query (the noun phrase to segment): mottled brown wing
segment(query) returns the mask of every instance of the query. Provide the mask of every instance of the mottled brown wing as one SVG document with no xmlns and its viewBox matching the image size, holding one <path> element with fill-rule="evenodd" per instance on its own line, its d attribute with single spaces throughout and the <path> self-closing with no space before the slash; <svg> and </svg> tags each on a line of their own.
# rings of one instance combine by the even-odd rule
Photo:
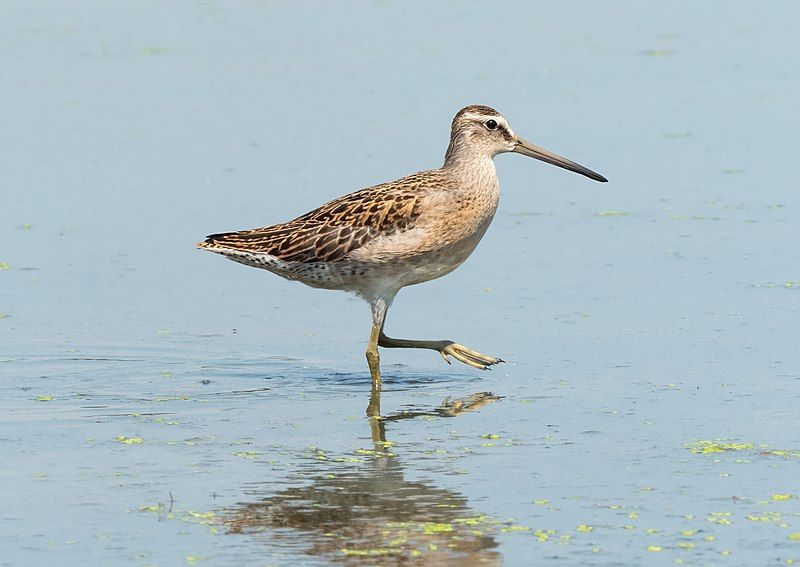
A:
<svg viewBox="0 0 800 567">
<path fill-rule="evenodd" d="M 420 185 L 416 183 L 409 183 L 399 187 L 396 183 L 381 185 L 355 192 L 332 201 L 292 221 L 268 227 L 210 235 L 201 246 L 209 248 L 226 248 L 270 255 L 288 262 L 334 262 L 343 259 L 350 253 L 380 235 L 389 235 L 411 228 L 419 215 Z"/>
</svg>

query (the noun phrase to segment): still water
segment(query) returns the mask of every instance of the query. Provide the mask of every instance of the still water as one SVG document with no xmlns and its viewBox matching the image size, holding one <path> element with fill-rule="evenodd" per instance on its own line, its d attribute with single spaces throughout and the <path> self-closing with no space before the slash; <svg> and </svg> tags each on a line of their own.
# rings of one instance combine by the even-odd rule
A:
<svg viewBox="0 0 800 567">
<path fill-rule="evenodd" d="M 798 7 L 792 2 L 636 3 L 352 3 L 204 2 L 4 2 L 0 8 L 0 167 L 0 565 L 487 565 L 785 564 L 800 560 L 800 370 L 796 143 L 800 94 Z M 386 323 L 389 335 L 454 340 L 509 361 L 488 373 L 444 364 L 435 352 L 384 351 L 384 391 L 372 392 L 363 353 L 371 324 L 368 307 L 351 296 L 307 288 L 192 248 L 206 233 L 276 224 L 348 191 L 441 164 L 453 113 L 470 102 L 488 104 L 504 113 L 521 136 L 607 175 L 605 186 L 516 155 L 497 158 L 503 196 L 494 224 L 469 262 L 448 277 L 401 292 Z M 381 420 L 366 418 L 366 407 L 380 408 Z"/>
</svg>

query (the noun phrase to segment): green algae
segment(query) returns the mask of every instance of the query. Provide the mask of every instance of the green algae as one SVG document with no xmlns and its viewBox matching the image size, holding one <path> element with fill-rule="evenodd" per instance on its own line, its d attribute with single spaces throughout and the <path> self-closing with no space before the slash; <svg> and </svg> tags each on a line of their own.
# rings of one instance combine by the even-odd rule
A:
<svg viewBox="0 0 800 567">
<path fill-rule="evenodd" d="M 263 453 L 259 451 L 255 451 L 249 450 L 251 451 L 237 451 L 232 453 L 232 455 L 246 459 L 252 460 L 259 456 L 263 454 Z"/>
<path fill-rule="evenodd" d="M 120 436 L 115 437 L 115 440 L 122 444 L 128 445 L 141 444 L 143 443 L 143 439 L 140 437 L 127 437 L 123 435 L 118 435 Z"/>
<path fill-rule="evenodd" d="M 692 453 L 699 454 L 719 453 L 724 452 L 749 450 L 754 448 L 754 443 L 738 443 L 721 441 L 699 440 L 686 445 Z"/>
</svg>

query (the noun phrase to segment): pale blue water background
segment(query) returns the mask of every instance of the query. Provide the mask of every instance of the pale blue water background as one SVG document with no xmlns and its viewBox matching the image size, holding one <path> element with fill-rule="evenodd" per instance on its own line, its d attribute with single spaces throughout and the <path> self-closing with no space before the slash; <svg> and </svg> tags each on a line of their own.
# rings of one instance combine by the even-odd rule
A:
<svg viewBox="0 0 800 567">
<path fill-rule="evenodd" d="M 313 2 L 5 2 L 0 5 L 0 331 L 0 565 L 395 565 L 407 556 L 416 564 L 764 565 L 800 561 L 800 403 L 797 133 L 800 129 L 800 9 L 795 2 L 533 3 Z M 494 224 L 469 262 L 445 279 L 402 291 L 386 326 L 394 336 L 453 339 L 510 361 L 489 374 L 443 363 L 434 352 L 385 351 L 384 415 L 406 410 L 432 414 L 385 423 L 392 457 L 375 454 L 365 413 L 370 383 L 363 355 L 370 322 L 367 306 L 353 297 L 313 290 L 192 248 L 207 233 L 278 223 L 351 190 L 441 164 L 453 113 L 470 102 L 488 104 L 504 112 L 519 135 L 607 175 L 606 186 L 516 155 L 496 159 L 504 198 Z M 443 399 L 488 390 L 504 399 L 450 420 L 433 412 Z M 341 549 L 384 554 L 365 559 Z"/>
</svg>

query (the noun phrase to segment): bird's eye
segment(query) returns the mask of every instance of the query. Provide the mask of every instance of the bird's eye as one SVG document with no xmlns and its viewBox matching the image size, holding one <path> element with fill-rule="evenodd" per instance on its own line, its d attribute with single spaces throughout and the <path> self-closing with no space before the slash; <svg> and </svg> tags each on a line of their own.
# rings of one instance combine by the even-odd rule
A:
<svg viewBox="0 0 800 567">
<path fill-rule="evenodd" d="M 491 119 L 485 122 L 485 126 L 490 130 L 494 130 L 498 127 L 498 123 L 493 119 Z"/>
</svg>

